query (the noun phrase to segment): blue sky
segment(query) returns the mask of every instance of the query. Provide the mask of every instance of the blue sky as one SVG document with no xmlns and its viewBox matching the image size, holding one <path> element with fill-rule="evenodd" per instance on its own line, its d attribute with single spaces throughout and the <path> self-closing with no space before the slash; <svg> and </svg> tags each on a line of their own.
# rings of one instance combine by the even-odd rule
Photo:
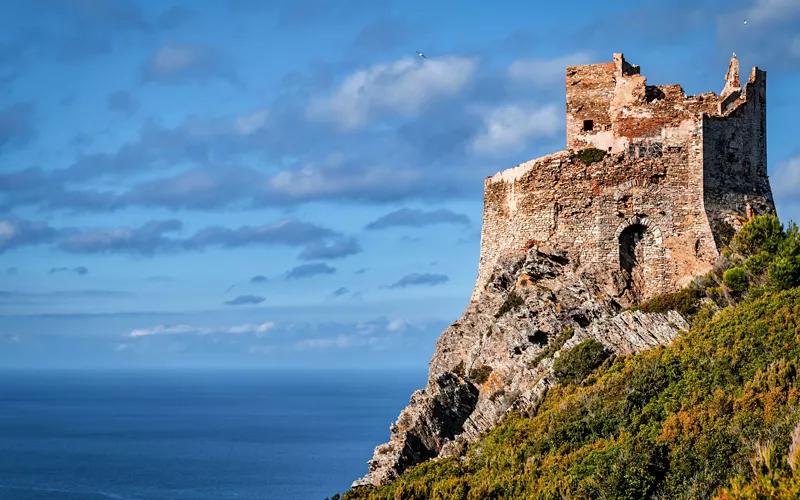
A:
<svg viewBox="0 0 800 500">
<path fill-rule="evenodd" d="M 383 0 L 202 1 L 44 0 L 3 2 L 0 6 L 0 367 L 425 367 L 439 333 L 466 308 L 477 271 L 483 178 L 564 146 L 564 74 L 566 65 L 610 61 L 613 51 L 640 65 L 650 84 L 681 83 L 688 94 L 722 90 L 729 55 L 736 51 L 746 76 L 753 64 L 768 71 L 768 154 L 771 179 L 781 219 L 800 220 L 800 145 L 797 141 L 797 82 L 800 77 L 800 0 L 599 2 L 575 1 L 569 3 Z"/>
</svg>

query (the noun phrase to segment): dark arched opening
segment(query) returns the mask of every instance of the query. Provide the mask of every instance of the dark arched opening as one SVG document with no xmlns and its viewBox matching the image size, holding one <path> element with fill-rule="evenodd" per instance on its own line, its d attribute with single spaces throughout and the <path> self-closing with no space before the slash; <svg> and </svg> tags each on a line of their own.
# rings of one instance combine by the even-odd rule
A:
<svg viewBox="0 0 800 500">
<path fill-rule="evenodd" d="M 619 237 L 619 248 L 620 266 L 622 270 L 626 271 L 626 277 L 628 281 L 627 288 L 633 295 L 633 299 L 637 301 L 643 296 L 645 284 L 643 270 L 644 257 L 643 252 L 644 245 L 640 244 L 644 238 L 647 228 L 640 224 L 633 224 L 622 231 Z"/>
</svg>

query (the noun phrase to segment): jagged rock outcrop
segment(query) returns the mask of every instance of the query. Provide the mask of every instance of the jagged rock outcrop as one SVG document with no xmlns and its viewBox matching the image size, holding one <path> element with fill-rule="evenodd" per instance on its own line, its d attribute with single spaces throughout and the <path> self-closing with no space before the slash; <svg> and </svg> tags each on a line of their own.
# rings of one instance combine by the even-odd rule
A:
<svg viewBox="0 0 800 500">
<path fill-rule="evenodd" d="M 561 352 L 591 337 L 600 341 L 611 351 L 620 354 L 630 354 L 671 342 L 679 330 L 688 328 L 688 322 L 677 313 L 659 314 L 644 314 L 640 312 L 620 312 L 621 307 L 614 296 L 605 290 L 587 273 L 576 275 L 573 264 L 563 254 L 533 245 L 527 252 L 512 252 L 500 257 L 477 300 L 470 304 L 460 319 L 445 330 L 437 341 L 425 389 L 416 391 L 396 422 L 390 426 L 390 441 L 376 448 L 366 476 L 354 482 L 352 486 L 388 484 L 411 465 L 433 458 L 457 453 L 461 443 L 476 440 L 481 433 L 495 425 L 510 409 L 524 410 L 532 406 L 547 388 L 554 383 L 552 372 L 553 359 Z"/>
</svg>

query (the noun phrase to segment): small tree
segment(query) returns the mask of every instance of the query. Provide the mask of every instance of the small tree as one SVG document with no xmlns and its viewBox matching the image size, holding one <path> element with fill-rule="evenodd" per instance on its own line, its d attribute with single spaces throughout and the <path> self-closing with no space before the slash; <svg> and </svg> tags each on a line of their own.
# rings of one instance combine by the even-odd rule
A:
<svg viewBox="0 0 800 500">
<path fill-rule="evenodd" d="M 768 273 L 768 281 L 771 286 L 778 290 L 786 290 L 800 285 L 800 258 L 788 256 L 779 256 L 770 265 Z"/>
<path fill-rule="evenodd" d="M 747 272 L 742 267 L 734 267 L 724 272 L 723 277 L 724 283 L 733 294 L 739 296 L 743 295 L 748 290 L 748 281 Z"/>
<path fill-rule="evenodd" d="M 762 250 L 771 253 L 775 253 L 784 236 L 783 231 L 783 227 L 776 215 L 770 214 L 767 215 L 757 216 L 743 226 L 735 236 L 731 244 L 732 248 L 743 255 L 748 256 L 753 255 Z"/>
</svg>

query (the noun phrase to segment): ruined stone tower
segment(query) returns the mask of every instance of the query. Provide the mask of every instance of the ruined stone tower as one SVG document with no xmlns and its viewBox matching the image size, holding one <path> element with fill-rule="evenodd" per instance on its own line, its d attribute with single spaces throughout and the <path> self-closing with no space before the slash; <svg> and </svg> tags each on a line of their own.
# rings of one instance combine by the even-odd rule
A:
<svg viewBox="0 0 800 500">
<path fill-rule="evenodd" d="M 479 273 L 473 301 L 479 296 L 500 253 L 537 245 L 562 253 L 580 273 L 626 305 L 675 289 L 710 270 L 722 247 L 745 219 L 774 208 L 767 172 L 766 143 L 766 73 L 754 67 L 744 87 L 740 87 L 738 62 L 735 55 L 731 60 L 721 95 L 712 92 L 687 97 L 680 85 L 650 86 L 638 66 L 627 63 L 622 54 L 614 54 L 613 62 L 566 68 L 566 114 L 567 150 L 521 164 L 486 179 Z M 581 152 L 590 148 L 600 149 L 606 156 L 594 162 Z M 603 153 L 594 150 L 595 159 Z"/>
</svg>

